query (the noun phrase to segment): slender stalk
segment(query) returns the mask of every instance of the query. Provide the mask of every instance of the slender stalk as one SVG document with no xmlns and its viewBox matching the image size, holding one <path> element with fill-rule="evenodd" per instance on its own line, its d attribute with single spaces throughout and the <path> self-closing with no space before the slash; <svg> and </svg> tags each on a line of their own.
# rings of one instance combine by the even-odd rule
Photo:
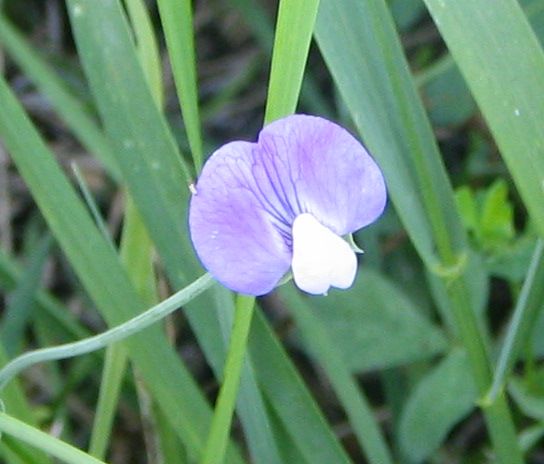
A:
<svg viewBox="0 0 544 464">
<path fill-rule="evenodd" d="M 105 464 L 104 462 L 91 456 L 76 448 L 37 429 L 24 423 L 13 417 L 0 411 L 0 431 L 10 435 L 59 459 L 69 464 Z"/>
<path fill-rule="evenodd" d="M 255 298 L 239 294 L 236 303 L 235 318 L 230 339 L 230 344 L 224 370 L 224 380 L 218 397 L 214 415 L 203 456 L 200 464 L 219 464 L 223 462 L 239 385 L 242 366 L 246 350 L 249 331 L 254 310 Z"/>
<path fill-rule="evenodd" d="M 527 338 L 528 333 L 544 303 L 544 240 L 539 239 L 536 245 L 527 275 L 524 282 L 498 361 L 491 388 L 481 404 L 488 406 L 495 401 L 507 378 L 519 354 L 522 344 Z"/>
<path fill-rule="evenodd" d="M 105 458 L 111 435 L 111 430 L 122 383 L 122 380 L 125 375 L 128 358 L 125 346 L 114 344 L 107 347 L 104 366 L 101 380 L 100 391 L 96 407 L 88 453 L 93 456 L 100 459 Z"/>
<path fill-rule="evenodd" d="M 191 284 L 155 306 L 122 324 L 100 334 L 76 342 L 60 345 L 55 347 L 36 350 L 24 354 L 16 358 L 6 365 L 0 372 L 0 392 L 9 381 L 20 372 L 26 368 L 37 363 L 73 357 L 100 349 L 110 344 L 124 339 L 160 320 L 191 300 L 210 287 L 215 282 L 209 274 L 205 274 Z"/>
<path fill-rule="evenodd" d="M 492 378 L 491 366 L 486 346 L 475 314 L 467 300 L 467 290 L 462 279 L 457 279 L 449 285 L 448 292 L 457 328 L 459 335 L 468 355 L 477 389 L 482 396 L 486 393 Z M 488 405 L 480 404 L 497 457 L 497 461 L 503 464 L 523 464 L 523 459 L 509 407 L 505 395 L 501 392 L 494 403 Z"/>
</svg>

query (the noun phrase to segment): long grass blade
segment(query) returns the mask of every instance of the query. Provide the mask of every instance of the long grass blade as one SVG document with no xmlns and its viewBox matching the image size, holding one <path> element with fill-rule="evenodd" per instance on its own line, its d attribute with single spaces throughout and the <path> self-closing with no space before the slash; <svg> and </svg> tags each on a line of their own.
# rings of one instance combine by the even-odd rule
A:
<svg viewBox="0 0 544 464">
<path fill-rule="evenodd" d="M 5 103 L 0 116 L 0 133 L 21 174 L 24 178 L 55 236 L 70 260 L 83 284 L 111 326 L 116 325 L 130 318 L 143 307 L 117 257 L 101 236 L 73 190 L 41 140 L 4 80 L 0 78 L 0 99 Z M 192 456 L 197 456 L 203 446 L 202 435 L 207 429 L 211 414 L 209 407 L 190 375 L 161 332 L 152 328 L 147 330 L 144 338 L 137 336 L 127 342 L 130 356 L 138 367 L 158 403 L 187 446 Z M 229 447 L 229 454 L 236 463 L 239 459 L 234 448 Z M 156 361 L 157 357 L 161 359 L 160 366 Z M 148 349 L 152 343 L 153 351 Z M 42 182 L 45 177 L 49 182 Z M 180 414 L 183 409 L 186 413 Z"/>
<path fill-rule="evenodd" d="M 452 189 L 435 142 L 431 127 L 418 96 L 391 17 L 385 2 L 347 0 L 341 4 L 332 0 L 322 0 L 316 30 L 319 45 L 353 119 L 371 153 L 378 159 L 385 174 L 390 195 L 414 245 L 430 271 L 439 276 L 453 314 L 457 333 L 467 350 L 476 383 L 481 394 L 485 393 L 491 380 L 491 367 L 487 349 L 485 335 L 475 314 L 476 304 L 468 290 L 470 280 L 466 237 L 455 204 Z M 492 408 L 484 409 L 492 441 L 502 462 L 520 463 L 522 459 L 507 403 L 503 395 Z"/>
<path fill-rule="evenodd" d="M 119 179 L 120 173 L 112 151 L 111 145 L 104 135 L 94 117 L 84 105 L 73 95 L 62 81 L 60 77 L 43 58 L 31 46 L 2 13 L 0 13 L 0 41 L 10 56 L 43 93 L 47 96 L 65 122 L 74 132 L 84 146 L 100 160 L 110 175 L 115 179 Z"/>
<path fill-rule="evenodd" d="M 504 386 L 516 360 L 517 360 L 524 342 L 530 339 L 531 330 L 540 312 L 544 307 L 544 241 L 540 239 L 537 244 L 520 294 L 499 356 L 491 388 L 483 400 L 484 404 L 489 404 L 495 401 L 498 394 Z"/>
<path fill-rule="evenodd" d="M 193 162 L 196 172 L 199 172 L 202 165 L 203 153 L 198 98 L 195 47 L 194 43 L 192 6 L 190 0 L 158 0 L 158 5 L 177 91 L 186 131 L 193 158 Z"/>
<path fill-rule="evenodd" d="M 269 123 L 277 119 L 295 112 L 302 81 L 319 2 L 318 0 L 282 0 L 279 5 L 271 67 L 265 117 L 265 123 Z"/>
<path fill-rule="evenodd" d="M 0 431 L 13 436 L 57 458 L 62 460 L 68 464 L 105 464 L 105 463 L 62 441 L 57 439 L 2 412 L 0 412 Z"/>
<path fill-rule="evenodd" d="M 492 2 L 486 0 L 447 2 L 440 0 L 424 0 L 439 30 L 447 44 L 488 124 L 517 187 L 540 233 L 544 238 L 544 128 L 541 123 L 544 118 L 544 53 L 517 1 L 513 0 L 500 0 Z"/>
</svg>

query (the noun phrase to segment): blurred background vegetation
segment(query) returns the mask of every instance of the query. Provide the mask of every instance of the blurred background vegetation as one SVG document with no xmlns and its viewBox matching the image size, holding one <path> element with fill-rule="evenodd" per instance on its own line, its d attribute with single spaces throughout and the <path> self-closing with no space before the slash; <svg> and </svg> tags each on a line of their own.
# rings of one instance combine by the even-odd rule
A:
<svg viewBox="0 0 544 464">
<path fill-rule="evenodd" d="M 356 240 L 365 249 L 361 273 L 352 292 L 334 292 L 325 300 L 303 298 L 289 286 L 260 301 L 275 330 L 354 462 L 364 462 L 350 425 L 327 379 L 295 325 L 289 307 L 310 305 L 330 330 L 331 337 L 369 398 L 390 441 L 413 462 L 486 462 L 489 453 L 482 416 L 473 407 L 476 395 L 463 354 L 454 350 L 433 370 L 429 369 L 448 346 L 448 339 L 438 315 L 448 313 L 435 302 L 445 301 L 439 289 L 427 284 L 426 272 L 392 206 L 378 223 L 357 235 Z M 388 1 L 421 96 L 432 123 L 453 186 L 463 223 L 476 256 L 484 263 L 479 285 L 485 286 L 483 315 L 490 328 L 490 337 L 501 341 L 536 244 L 536 233 L 478 108 L 421 0 L 392 0 Z M 9 357 L 31 347 L 47 346 L 104 330 L 106 326 L 49 233 L 39 210 L 5 150 L 0 146 L 0 285 L 1 299 L 0 334 Z M 194 26 L 205 155 L 231 139 L 253 140 L 262 125 L 277 3 L 269 0 L 203 0 L 194 2 Z M 6 48 L 0 36 L 0 67 L 16 94 L 69 175 L 75 180 L 72 165 L 76 163 L 115 243 L 119 242 L 124 208 L 123 193 L 107 174 L 102 164 L 77 141 L 50 102 Z M 100 354 L 32 369 L 24 374 L 24 387 L 37 412 L 38 421 L 52 433 L 85 448 L 91 429 L 102 363 Z M 2 0 L 3 15 L 53 69 L 91 115 L 99 116 L 77 56 L 63 0 Z M 137 377 L 126 376 L 112 436 L 109 463 L 159 462 L 152 405 Z M 544 371 L 538 362 L 544 353 L 544 320 L 541 316 L 526 350 L 523 375 L 511 382 L 509 390 L 530 463 L 544 463 Z M 324 115 L 356 131 L 316 45 L 312 44 L 298 112 Z M 168 335 L 211 402 L 217 394 L 218 384 L 182 311 L 177 313 L 165 323 Z M 147 2 L 160 47 L 164 81 L 165 113 L 184 155 L 189 150 L 155 3 Z M 522 6 L 539 40 L 544 40 L 544 1 L 522 0 Z M 165 298 L 171 289 L 157 261 L 158 293 Z M 240 425 L 235 423 L 235 437 L 243 443 Z"/>
</svg>

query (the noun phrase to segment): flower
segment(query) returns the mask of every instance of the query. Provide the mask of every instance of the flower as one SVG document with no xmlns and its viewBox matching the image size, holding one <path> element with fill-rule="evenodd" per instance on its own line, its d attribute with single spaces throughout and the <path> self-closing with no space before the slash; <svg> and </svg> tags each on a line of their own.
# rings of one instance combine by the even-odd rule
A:
<svg viewBox="0 0 544 464">
<path fill-rule="evenodd" d="M 226 287 L 238 292 L 258 296 L 270 292 L 291 268 L 295 285 L 313 295 L 326 293 L 329 287 L 348 288 L 355 278 L 357 263 L 354 251 L 342 237 L 375 221 L 383 211 L 386 201 L 385 183 L 380 169 L 359 142 L 343 128 L 323 118 L 305 115 L 292 115 L 265 126 L 260 133 L 257 142 L 234 141 L 219 148 L 207 161 L 198 180 L 190 203 L 189 222 L 191 236 L 196 252 L 205 268 Z"/>
</svg>

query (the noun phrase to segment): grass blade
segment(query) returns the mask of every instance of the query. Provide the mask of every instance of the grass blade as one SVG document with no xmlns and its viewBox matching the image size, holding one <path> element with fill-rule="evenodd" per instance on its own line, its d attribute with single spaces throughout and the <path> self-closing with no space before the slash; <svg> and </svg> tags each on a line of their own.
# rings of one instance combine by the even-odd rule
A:
<svg viewBox="0 0 544 464">
<path fill-rule="evenodd" d="M 544 242 L 541 238 L 537 243 L 526 278 L 519 296 L 498 360 L 491 388 L 489 392 L 483 400 L 487 404 L 494 402 L 497 395 L 504 386 L 514 364 L 518 358 L 523 343 L 530 339 L 530 333 L 540 312 L 543 308 L 544 300 Z"/>
<path fill-rule="evenodd" d="M 196 172 L 199 172 L 202 165 L 203 152 L 198 100 L 196 66 L 194 39 L 192 19 L 192 8 L 190 0 L 158 0 L 158 5 L 177 91 L 184 122 Z"/>
<path fill-rule="evenodd" d="M 235 317 L 229 343 L 229 348 L 224 369 L 224 378 L 218 398 L 204 453 L 200 461 L 203 464 L 218 464 L 223 462 L 235 404 L 246 350 L 247 339 L 249 334 L 255 301 L 254 297 L 239 295 L 237 299 Z"/>
<path fill-rule="evenodd" d="M 3 315 L 0 327 L 0 338 L 9 355 L 12 356 L 18 352 L 21 345 L 21 341 L 28 321 L 34 308 L 34 296 L 40 286 L 42 272 L 50 251 L 52 240 L 50 236 L 46 236 L 37 244 L 36 248 L 31 254 L 28 269 L 22 277 L 18 286 L 14 291 L 6 308 Z"/>
<path fill-rule="evenodd" d="M 116 325 L 132 317 L 144 307 L 110 246 L 104 240 L 58 166 L 41 140 L 4 80 L 0 78 L 0 99 L 5 103 L 0 116 L 0 133 L 19 170 L 29 187 L 52 231 L 65 252 L 86 289 L 110 325 Z M 192 378 L 166 340 L 160 330 L 151 328 L 147 330 L 144 336 L 136 336 L 127 342 L 130 356 L 138 367 L 159 405 L 186 444 L 191 454 L 197 457 L 203 445 L 202 435 L 207 429 L 211 414 L 209 407 Z M 239 459 L 234 449 L 230 449 L 231 456 L 237 463 Z M 156 361 L 157 357 L 162 360 L 159 366 Z M 152 352 L 148 348 L 151 343 L 154 348 Z M 49 182 L 42 182 L 45 177 Z"/>
<path fill-rule="evenodd" d="M 106 350 L 105 360 L 103 370 L 98 400 L 95 411 L 89 447 L 89 454 L 99 459 L 105 458 L 111 434 L 111 430 L 123 379 L 126 373 L 127 359 L 126 349 L 120 345 L 113 345 Z"/>
<path fill-rule="evenodd" d="M 439 30 L 447 44 L 488 124 L 517 187 L 542 237 L 544 237 L 544 129 L 541 123 L 544 118 L 544 54 L 517 0 L 499 0 L 492 2 L 488 0 L 463 0 L 455 2 L 445 2 L 441 0 L 424 0 Z"/>
<path fill-rule="evenodd" d="M 265 117 L 265 123 L 269 123 L 275 120 L 295 112 L 302 81 L 319 2 L 318 0 L 282 0 L 279 5 L 278 15 L 272 59 Z"/>
<path fill-rule="evenodd" d="M 0 412 L 0 431 L 13 436 L 31 445 L 60 459 L 69 464 L 105 464 L 103 461 L 96 459 L 64 442 L 55 438 L 4 413 Z"/>
<path fill-rule="evenodd" d="M 393 463 L 390 452 L 373 415 L 372 409 L 357 385 L 340 352 L 334 344 L 326 330 L 306 302 L 299 295 L 295 304 L 290 305 L 291 311 L 307 345 L 325 371 L 346 412 L 358 441 L 364 451 L 365 455 L 370 463 L 379 464 Z"/>
<path fill-rule="evenodd" d="M 317 38 L 324 57 L 355 122 L 371 152 L 380 162 L 385 175 L 391 197 L 416 249 L 430 271 L 438 275 L 451 304 L 457 332 L 467 350 L 476 383 L 481 395 L 485 394 L 491 380 L 491 367 L 484 333 L 475 314 L 475 304 L 468 290 L 470 280 L 466 237 L 455 204 L 452 189 L 436 145 L 430 125 L 418 96 L 389 11 L 385 2 L 347 0 L 341 4 L 332 0 L 322 0 L 316 30 Z M 506 463 L 521 463 L 522 459 L 508 406 L 503 395 L 491 408 L 484 409 L 491 437 L 500 460 Z"/>
<path fill-rule="evenodd" d="M 64 121 L 74 132 L 84 146 L 100 160 L 110 175 L 115 179 L 119 179 L 120 174 L 109 142 L 104 136 L 95 119 L 78 99 L 69 91 L 56 73 L 45 61 L 26 41 L 20 33 L 15 29 L 4 15 L 0 12 L 0 40 L 3 46 L 14 60 L 42 92 L 49 98 Z"/>
<path fill-rule="evenodd" d="M 159 109 L 162 109 L 164 105 L 164 92 L 162 78 L 162 65 L 157 40 L 154 33 L 153 26 L 144 2 L 141 0 L 125 0 L 125 2 L 135 36 L 139 58 L 152 94 Z"/>
</svg>

